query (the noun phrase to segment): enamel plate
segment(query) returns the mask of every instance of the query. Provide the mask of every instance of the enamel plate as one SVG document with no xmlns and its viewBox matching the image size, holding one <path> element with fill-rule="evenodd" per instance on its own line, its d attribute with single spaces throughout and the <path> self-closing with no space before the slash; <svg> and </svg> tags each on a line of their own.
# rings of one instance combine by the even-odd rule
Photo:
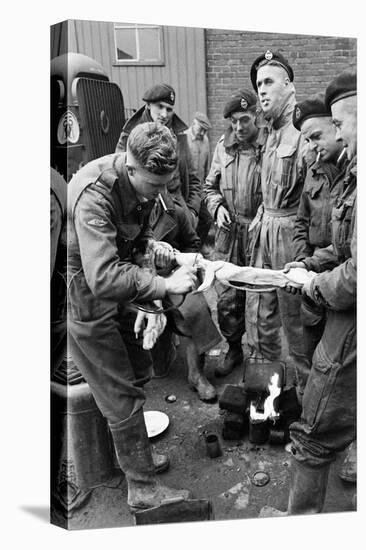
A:
<svg viewBox="0 0 366 550">
<path fill-rule="evenodd" d="M 154 437 L 164 432 L 167 428 L 169 424 L 169 417 L 165 413 L 158 411 L 144 411 L 144 417 L 148 435 L 149 438 Z"/>
</svg>

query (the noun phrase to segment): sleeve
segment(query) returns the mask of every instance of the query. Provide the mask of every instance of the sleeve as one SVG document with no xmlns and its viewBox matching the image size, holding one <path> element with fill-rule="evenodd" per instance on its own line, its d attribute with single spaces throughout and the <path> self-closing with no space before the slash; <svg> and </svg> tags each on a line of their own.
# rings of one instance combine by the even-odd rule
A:
<svg viewBox="0 0 366 550">
<path fill-rule="evenodd" d="M 186 149 L 186 160 L 187 164 L 189 185 L 187 203 L 188 207 L 198 216 L 200 209 L 202 197 L 202 192 L 201 183 L 199 179 L 197 171 L 194 166 L 193 160 L 187 142 Z"/>
<path fill-rule="evenodd" d="M 324 305 L 329 308 L 340 311 L 350 309 L 356 306 L 357 294 L 357 265 L 356 222 L 355 224 L 351 243 L 351 257 L 331 271 L 320 274 L 314 277 L 311 283 L 311 294 L 314 301 Z"/>
<path fill-rule="evenodd" d="M 327 247 L 320 249 L 316 250 L 312 256 L 302 260 L 306 266 L 307 270 L 315 271 L 316 273 L 320 273 L 329 270 L 334 269 L 339 264 L 338 257 L 335 253 L 333 245 L 332 244 Z"/>
<path fill-rule="evenodd" d="M 78 240 L 83 269 L 87 283 L 94 296 L 103 299 L 108 299 L 118 302 L 129 301 L 133 299 L 141 302 L 156 299 L 162 299 L 165 295 L 165 280 L 161 277 L 155 276 L 147 269 L 141 268 L 129 261 L 122 261 L 119 256 L 116 243 L 117 231 L 113 219 L 113 206 L 97 191 L 91 188 L 87 188 L 80 198 L 75 210 L 74 218 L 75 228 Z"/>
<path fill-rule="evenodd" d="M 306 191 L 307 185 L 306 181 L 304 187 L 300 200 L 294 227 L 293 243 L 294 249 L 294 261 L 301 261 L 312 254 L 313 250 L 310 244 L 309 239 L 310 210 L 309 205 L 308 195 Z"/>
<path fill-rule="evenodd" d="M 53 273 L 55 265 L 57 253 L 58 243 L 62 227 L 62 212 L 55 194 L 51 190 L 50 199 L 50 262 L 51 260 L 50 270 L 51 278 Z"/>
<path fill-rule="evenodd" d="M 225 200 L 220 190 L 221 171 L 220 152 L 220 141 L 216 146 L 213 157 L 209 173 L 204 183 L 203 190 L 204 200 L 209 212 L 215 221 L 218 207 L 221 205 L 227 206 Z"/>
</svg>

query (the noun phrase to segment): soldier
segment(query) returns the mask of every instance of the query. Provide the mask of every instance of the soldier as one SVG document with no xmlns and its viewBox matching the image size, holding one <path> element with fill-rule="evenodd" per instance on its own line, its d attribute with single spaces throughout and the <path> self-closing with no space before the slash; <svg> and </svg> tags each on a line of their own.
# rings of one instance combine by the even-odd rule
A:
<svg viewBox="0 0 366 550">
<path fill-rule="evenodd" d="M 168 190 L 179 202 L 184 208 L 188 207 L 187 211 L 191 217 L 194 228 L 197 227 L 201 201 L 201 185 L 193 164 L 192 158 L 189 150 L 186 133 L 187 126 L 177 115 L 174 111 L 174 107 L 176 96 L 174 89 L 169 84 L 158 84 L 153 86 L 144 93 L 143 100 L 147 104 L 140 108 L 126 123 L 123 129 L 116 148 L 116 152 L 126 151 L 126 145 L 128 137 L 133 128 L 137 125 L 144 122 L 157 122 L 169 128 L 177 141 L 178 166 L 175 171 L 174 176 L 168 186 Z"/>
<path fill-rule="evenodd" d="M 78 171 L 69 184 L 68 223 L 69 235 L 68 256 L 69 338 L 71 355 L 89 385 L 96 402 L 109 424 L 119 464 L 126 477 L 128 488 L 128 503 L 132 510 L 156 506 L 168 499 L 186 499 L 189 491 L 177 491 L 158 484 L 143 415 L 144 393 L 141 387 L 150 377 L 151 359 L 149 352 L 142 350 L 141 338 L 136 339 L 134 331 L 135 314 L 128 307 L 132 300 L 140 303 L 162 298 L 169 294 L 183 294 L 192 289 L 196 281 L 193 268 L 182 267 L 165 279 L 132 262 L 136 250 L 142 252 L 149 242 L 155 264 L 170 265 L 173 257 L 166 245 L 151 241 L 152 234 L 149 225 L 149 217 L 157 195 L 164 192 L 174 173 L 177 163 L 175 141 L 168 129 L 155 123 L 144 123 L 135 128 L 127 140 L 127 153 L 110 155 L 94 160 Z M 159 464 L 166 463 L 166 457 L 160 457 Z"/>
<path fill-rule="evenodd" d="M 301 133 L 310 150 L 317 156 L 317 160 L 308 169 L 295 223 L 293 240 L 295 251 L 294 261 L 300 261 L 313 254 L 316 249 L 325 247 L 331 244 L 331 222 L 332 200 L 342 179 L 347 163 L 347 158 L 341 141 L 335 139 L 335 131 L 330 115 L 325 106 L 323 95 L 317 94 L 296 105 L 293 115 L 293 124 Z M 301 310 L 305 349 L 310 369 L 313 353 L 321 337 L 324 328 L 326 311 L 324 307 L 303 296 Z M 305 386 L 307 376 L 302 382 Z"/>
<path fill-rule="evenodd" d="M 281 54 L 268 51 L 253 62 L 250 75 L 253 87 L 257 91 L 261 108 L 268 125 L 268 136 L 262 160 L 261 182 L 263 197 L 263 203 L 252 226 L 253 237 L 257 242 L 258 249 L 254 260 L 255 266 L 273 269 L 281 269 L 294 258 L 293 232 L 298 207 L 304 181 L 302 148 L 300 133 L 292 124 L 292 116 L 296 101 L 292 68 Z M 302 380 L 308 369 L 303 343 L 302 325 L 300 315 L 301 297 L 292 295 L 282 290 L 259 294 L 247 292 L 247 321 L 248 343 L 251 349 L 251 356 L 249 360 L 254 362 L 275 361 L 281 358 L 281 344 L 279 328 L 281 323 L 289 346 L 289 353 L 298 377 L 298 390 L 303 391 Z"/>
<path fill-rule="evenodd" d="M 208 118 L 204 113 L 196 112 L 191 125 L 185 132 L 187 136 L 188 144 L 193 161 L 194 166 L 200 180 L 202 187 L 209 172 L 210 164 L 210 150 L 209 141 L 207 135 L 207 131 L 212 127 Z M 204 202 L 202 201 L 199 215 L 199 219 L 197 227 L 197 233 L 203 246 L 205 243 L 212 223 L 212 219 Z"/>
<path fill-rule="evenodd" d="M 292 466 L 293 472 L 287 513 L 266 506 L 261 512 L 261 516 L 318 513 L 323 509 L 330 465 L 338 452 L 342 451 L 354 440 L 356 432 L 356 290 L 357 278 L 356 255 L 357 131 L 357 92 L 355 71 L 346 71 L 335 78 L 326 89 L 325 104 L 332 117 L 336 130 L 336 139 L 343 142 L 349 162 L 345 178 L 334 203 L 332 214 L 332 244 L 326 248 L 316 250 L 311 258 L 306 258 L 299 264 L 318 273 L 301 290 L 314 302 L 327 308 L 327 316 L 323 335 L 315 351 L 310 375 L 305 389 L 301 419 L 290 426 L 292 445 Z"/>
<path fill-rule="evenodd" d="M 214 154 L 210 171 L 204 186 L 204 199 L 211 215 L 218 225 L 215 240 L 215 254 L 216 258 L 242 265 L 248 265 L 249 253 L 248 230 L 262 199 L 260 184 L 260 168 L 261 152 L 265 139 L 265 134 L 256 127 L 256 95 L 249 90 L 238 90 L 226 103 L 223 114 L 225 119 L 230 119 L 230 126 L 218 142 Z M 242 337 L 245 331 L 245 292 L 233 289 L 217 282 L 216 287 L 218 295 L 218 319 L 221 332 L 229 344 L 229 348 L 224 360 L 216 369 L 217 376 L 225 376 L 243 362 Z"/>
</svg>

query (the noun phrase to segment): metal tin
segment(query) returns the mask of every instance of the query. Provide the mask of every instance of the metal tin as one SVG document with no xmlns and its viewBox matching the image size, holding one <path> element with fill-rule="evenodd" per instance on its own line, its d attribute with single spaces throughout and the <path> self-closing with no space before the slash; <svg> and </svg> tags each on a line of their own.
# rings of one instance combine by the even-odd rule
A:
<svg viewBox="0 0 366 550">
<path fill-rule="evenodd" d="M 206 433 L 205 436 L 206 445 L 207 453 L 210 458 L 214 458 L 218 457 L 222 455 L 222 451 L 220 445 L 217 434 L 211 433 Z"/>
<path fill-rule="evenodd" d="M 261 444 L 265 443 L 268 439 L 269 435 L 269 426 L 267 420 L 254 420 L 250 419 L 249 426 L 249 442 L 256 444 Z"/>
</svg>

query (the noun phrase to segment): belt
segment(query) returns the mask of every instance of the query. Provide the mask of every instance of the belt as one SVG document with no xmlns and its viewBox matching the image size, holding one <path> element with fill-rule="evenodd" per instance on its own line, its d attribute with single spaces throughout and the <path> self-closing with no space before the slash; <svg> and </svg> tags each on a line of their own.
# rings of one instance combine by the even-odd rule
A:
<svg viewBox="0 0 366 550">
<path fill-rule="evenodd" d="M 253 217 L 247 217 L 243 215 L 239 214 L 234 214 L 230 213 L 230 216 L 232 220 L 233 221 L 240 224 L 249 224 L 253 221 Z"/>
<path fill-rule="evenodd" d="M 281 209 L 279 208 L 277 209 L 265 208 L 264 213 L 271 217 L 287 217 L 292 216 L 297 214 L 298 207 L 294 207 L 290 208 L 285 208 Z"/>
</svg>

